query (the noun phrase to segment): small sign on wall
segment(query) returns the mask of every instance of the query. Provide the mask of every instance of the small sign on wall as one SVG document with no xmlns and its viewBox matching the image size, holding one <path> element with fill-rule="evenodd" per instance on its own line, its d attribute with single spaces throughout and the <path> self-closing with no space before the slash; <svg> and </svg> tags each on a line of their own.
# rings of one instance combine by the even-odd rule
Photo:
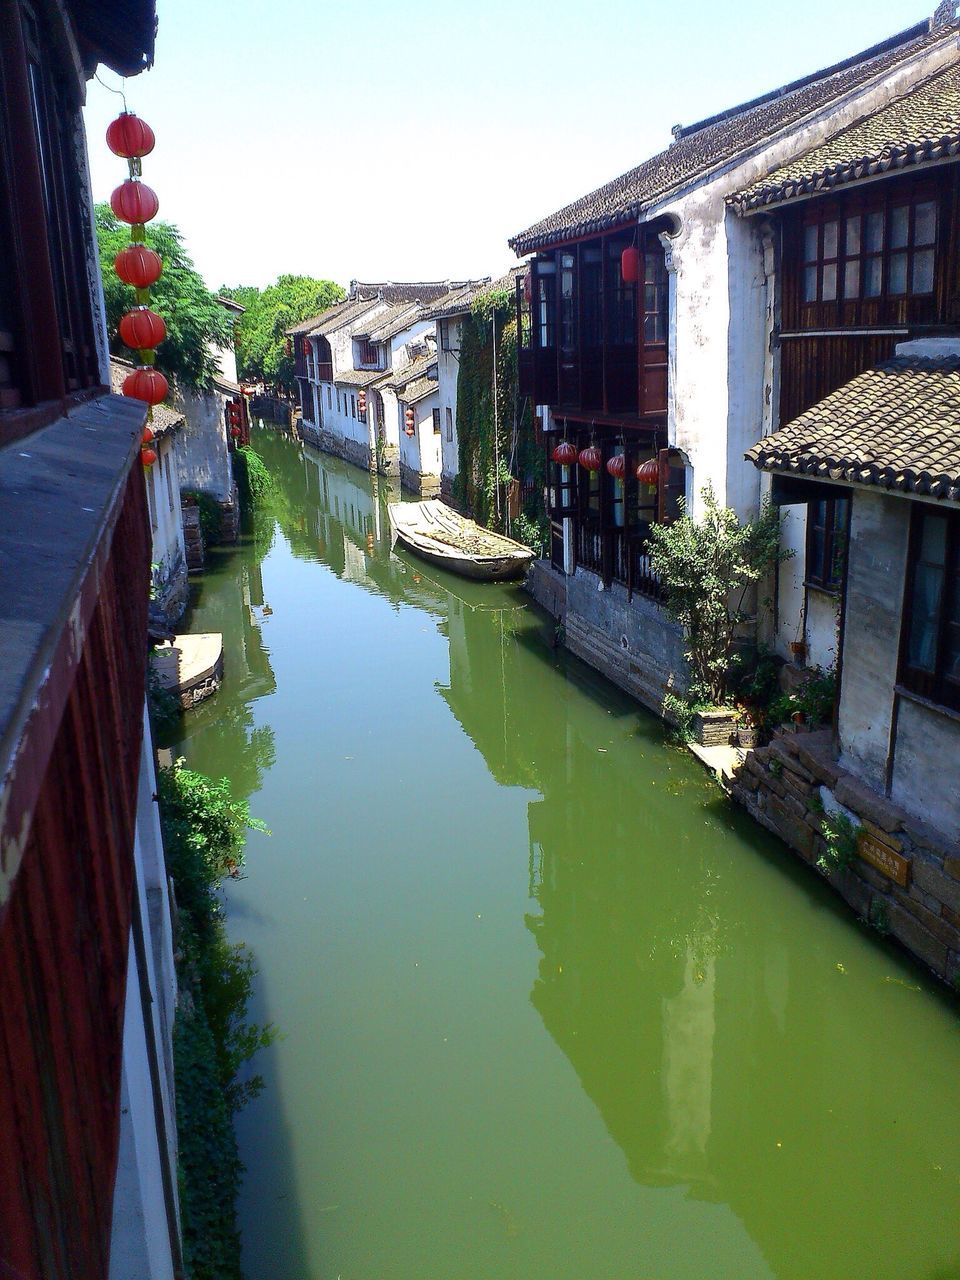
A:
<svg viewBox="0 0 960 1280">
<path fill-rule="evenodd" d="M 862 831 L 858 839 L 857 852 L 860 857 L 897 884 L 906 888 L 910 881 L 911 860 L 897 852 L 871 832 Z"/>
</svg>

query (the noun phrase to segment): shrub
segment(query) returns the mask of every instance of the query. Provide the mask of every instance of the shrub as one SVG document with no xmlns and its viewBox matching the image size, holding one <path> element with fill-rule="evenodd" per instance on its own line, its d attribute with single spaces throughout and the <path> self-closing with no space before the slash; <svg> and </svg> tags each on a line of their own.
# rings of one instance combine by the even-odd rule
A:
<svg viewBox="0 0 960 1280">
<path fill-rule="evenodd" d="M 719 507 L 710 485 L 703 489 L 704 515 L 699 522 L 685 515 L 670 525 L 652 525 L 649 544 L 651 566 L 663 584 L 665 610 L 683 626 L 687 642 L 685 656 L 691 671 L 691 696 L 708 704 L 722 706 L 730 701 L 737 631 L 748 618 L 747 601 L 750 590 L 788 554 L 780 548 L 780 515 L 769 502 L 764 502 L 758 520 L 742 524 L 732 509 Z"/>
</svg>

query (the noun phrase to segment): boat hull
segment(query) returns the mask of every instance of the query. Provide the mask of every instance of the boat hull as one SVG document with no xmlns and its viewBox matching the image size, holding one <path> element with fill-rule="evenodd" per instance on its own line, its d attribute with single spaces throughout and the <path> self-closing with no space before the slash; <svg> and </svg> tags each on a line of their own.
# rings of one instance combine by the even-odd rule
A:
<svg viewBox="0 0 960 1280">
<path fill-rule="evenodd" d="M 410 503 L 390 504 L 388 511 L 393 539 L 414 554 L 435 566 L 477 581 L 506 581 L 523 577 L 535 555 L 530 549 L 513 540 L 481 528 L 435 499 L 418 504 Z M 472 541 L 475 548 L 479 539 L 495 545 L 496 551 L 489 554 L 465 549 Z M 462 540 L 462 547 L 456 545 L 458 539 Z"/>
</svg>

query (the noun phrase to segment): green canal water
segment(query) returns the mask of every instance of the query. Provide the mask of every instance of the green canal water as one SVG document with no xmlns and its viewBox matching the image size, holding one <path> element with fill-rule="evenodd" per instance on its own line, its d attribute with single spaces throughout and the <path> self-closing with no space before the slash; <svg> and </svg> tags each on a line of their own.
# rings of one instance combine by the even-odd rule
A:
<svg viewBox="0 0 960 1280">
<path fill-rule="evenodd" d="M 253 1015 L 278 1025 L 282 1037 L 257 1060 L 267 1087 L 237 1119 L 245 1179 L 240 1210 L 248 1280 L 834 1280 L 853 1277 L 936 1280 L 960 1277 L 960 1026 L 955 1005 L 887 942 L 857 925 L 808 869 L 721 798 L 695 761 L 664 743 L 660 726 L 587 668 L 552 647 L 553 625 L 514 588 L 471 585 L 390 553 L 384 502 L 366 474 L 263 430 L 256 440 L 279 484 L 275 512 L 240 549 L 219 554 L 198 588 L 189 627 L 224 632 L 227 679 L 217 698 L 186 721 L 180 749 L 192 767 L 229 777 L 273 833 L 250 836 L 246 878 L 228 888 L 229 929 L 255 951 L 259 966 Z"/>
</svg>

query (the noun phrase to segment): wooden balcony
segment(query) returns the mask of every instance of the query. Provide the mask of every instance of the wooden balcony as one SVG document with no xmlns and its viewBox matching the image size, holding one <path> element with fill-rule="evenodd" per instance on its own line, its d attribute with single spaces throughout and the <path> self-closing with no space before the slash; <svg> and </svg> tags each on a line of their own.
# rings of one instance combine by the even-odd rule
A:
<svg viewBox="0 0 960 1280">
<path fill-rule="evenodd" d="M 0 809 L 0 1057 L 8 1086 L 0 1091 L 0 1237 L 3 1263 L 11 1275 L 107 1276 L 120 1114 L 121 1051 L 133 880 L 133 846 L 142 733 L 150 544 L 139 444 L 146 406 L 103 395 L 0 453 Z"/>
</svg>

